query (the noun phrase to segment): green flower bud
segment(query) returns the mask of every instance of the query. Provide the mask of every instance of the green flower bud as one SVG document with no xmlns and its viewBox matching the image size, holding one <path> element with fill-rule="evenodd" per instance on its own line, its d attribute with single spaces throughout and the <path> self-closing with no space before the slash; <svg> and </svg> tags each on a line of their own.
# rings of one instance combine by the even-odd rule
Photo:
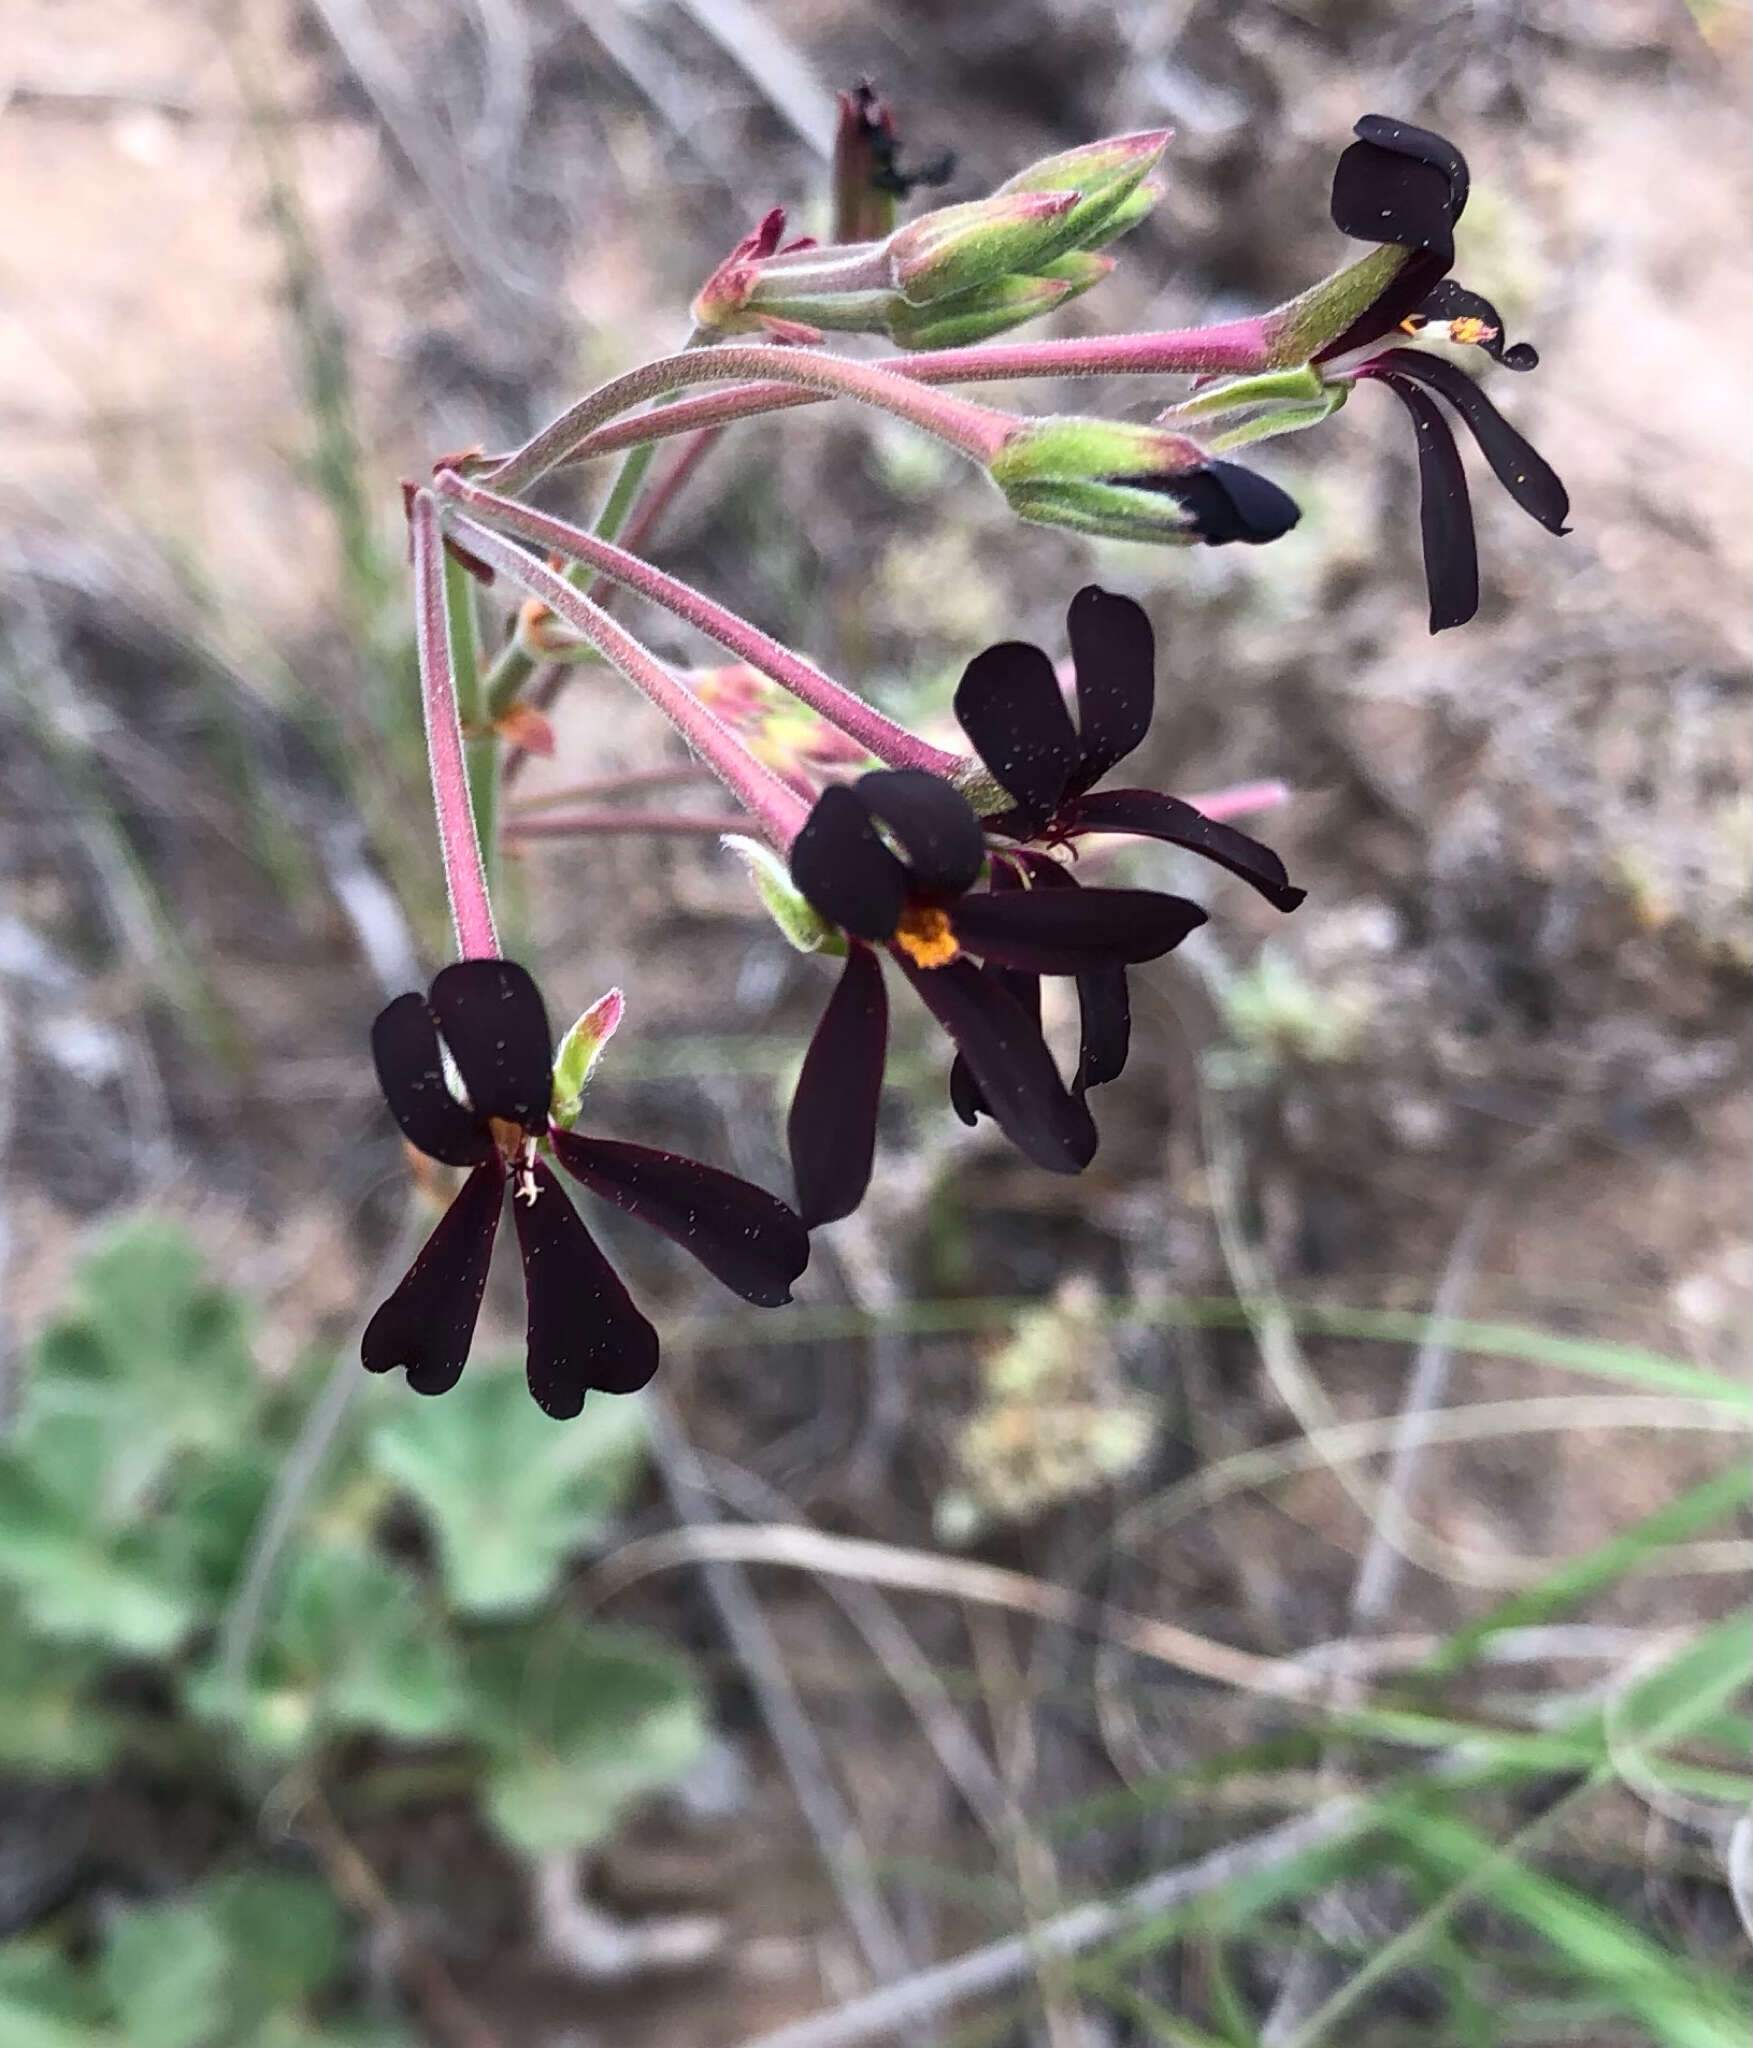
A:
<svg viewBox="0 0 1753 2048">
<path fill-rule="evenodd" d="M 1161 196 L 1162 186 L 1150 178 L 1171 139 L 1171 130 L 1163 129 L 1107 138 L 1055 155 L 1026 168 L 998 188 L 995 196 L 1025 192 L 1075 191 L 1079 202 L 1067 225 L 1065 247 L 1095 251 L 1140 222 Z"/>
<path fill-rule="evenodd" d="M 1065 225 L 1080 203 L 1076 192 L 1018 192 L 933 211 L 897 230 L 887 243 L 891 281 L 911 304 L 922 306 L 1012 274 L 1029 274 L 1067 248 L 1073 238 Z"/>
<path fill-rule="evenodd" d="M 722 834 L 720 843 L 743 861 L 758 895 L 781 934 L 794 949 L 804 953 L 844 954 L 846 941 L 834 927 L 827 923 L 796 889 L 785 861 L 764 843 L 745 835 Z"/>
<path fill-rule="evenodd" d="M 1079 287 L 1067 281 L 1050 277 L 1007 276 L 919 309 L 896 297 L 890 308 L 887 323 L 889 337 L 899 348 L 918 350 L 961 347 L 984 341 L 1049 311 L 1076 295 Z"/>
<path fill-rule="evenodd" d="M 599 1056 L 619 1026 L 624 1010 L 624 997 L 618 988 L 609 991 L 579 1017 L 562 1039 L 555 1055 L 550 1113 L 553 1121 L 563 1128 L 570 1128 L 580 1113 L 583 1093 Z"/>
</svg>

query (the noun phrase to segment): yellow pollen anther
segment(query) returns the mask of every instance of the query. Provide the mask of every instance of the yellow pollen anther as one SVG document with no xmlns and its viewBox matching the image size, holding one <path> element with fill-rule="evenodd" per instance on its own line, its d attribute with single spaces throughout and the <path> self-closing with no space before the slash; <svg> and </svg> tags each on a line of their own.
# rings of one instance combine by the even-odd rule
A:
<svg viewBox="0 0 1753 2048">
<path fill-rule="evenodd" d="M 1495 337 L 1497 329 L 1477 316 L 1462 316 L 1450 322 L 1449 337 L 1452 342 L 1463 345 L 1478 346 Z"/>
<path fill-rule="evenodd" d="M 915 964 L 923 968 L 935 968 L 949 964 L 959 957 L 960 949 L 945 911 L 934 907 L 914 907 L 904 911 L 894 933 L 894 941 Z"/>
</svg>

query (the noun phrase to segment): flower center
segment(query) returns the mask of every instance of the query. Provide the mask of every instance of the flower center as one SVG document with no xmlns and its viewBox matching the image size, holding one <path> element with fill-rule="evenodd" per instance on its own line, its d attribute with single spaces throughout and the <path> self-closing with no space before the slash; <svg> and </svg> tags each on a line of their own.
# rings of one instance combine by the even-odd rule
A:
<svg viewBox="0 0 1753 2048">
<path fill-rule="evenodd" d="M 949 964 L 959 957 L 960 949 L 945 911 L 935 907 L 908 907 L 902 914 L 893 936 L 894 943 L 917 965 L 923 968 L 935 968 Z"/>
<path fill-rule="evenodd" d="M 498 1118 L 488 1118 L 489 1131 L 511 1174 L 515 1199 L 533 1206 L 540 1191 L 532 1170 L 535 1158 L 535 1140 L 515 1121 Z"/>
</svg>

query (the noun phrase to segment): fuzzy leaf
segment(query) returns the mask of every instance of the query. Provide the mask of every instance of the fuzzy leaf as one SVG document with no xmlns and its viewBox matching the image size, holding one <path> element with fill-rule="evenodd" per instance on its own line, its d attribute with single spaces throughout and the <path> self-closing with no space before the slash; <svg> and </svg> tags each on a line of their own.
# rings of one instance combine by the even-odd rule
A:
<svg viewBox="0 0 1753 2048">
<path fill-rule="evenodd" d="M 228 2018 L 228 1983 L 233 1959 L 211 1914 L 200 1904 L 181 1903 L 130 1911 L 113 1925 L 101 1964 L 101 1975 L 130 2048 L 216 2048 Z"/>
<path fill-rule="evenodd" d="M 434 1533 L 449 1603 L 461 1614 L 508 1614 L 529 1609 L 552 1592 L 567 1556 L 601 1539 L 610 1515 L 635 1479 L 643 1459 L 644 1423 L 635 1400 L 587 1402 L 581 1416 L 559 1427 L 531 1403 L 520 1374 L 508 1371 L 472 1373 L 441 1401 L 404 1405 L 371 1438 L 372 1462 L 419 1505 Z"/>
</svg>

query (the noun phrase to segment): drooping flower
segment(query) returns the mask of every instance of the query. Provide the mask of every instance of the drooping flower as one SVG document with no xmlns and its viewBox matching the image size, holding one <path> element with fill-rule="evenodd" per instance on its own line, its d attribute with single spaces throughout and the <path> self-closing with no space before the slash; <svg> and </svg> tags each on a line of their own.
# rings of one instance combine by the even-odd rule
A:
<svg viewBox="0 0 1753 2048">
<path fill-rule="evenodd" d="M 1144 788 L 1095 790 L 1093 786 L 1143 741 L 1155 710 L 1155 639 L 1149 618 L 1135 602 L 1092 585 L 1077 592 L 1067 612 L 1077 718 L 1075 725 L 1054 667 L 1045 653 L 1029 643 L 1004 642 L 984 650 L 966 667 L 953 701 L 958 721 L 1009 805 L 981 819 L 986 834 L 1021 847 L 1072 849 L 1086 836 L 1119 832 L 1153 838 L 1196 852 L 1249 883 L 1279 910 L 1289 912 L 1305 899 L 1272 849 L 1182 799 Z M 1086 967 L 1077 976 L 1084 1037 L 1076 1087 L 1085 1088 L 1116 1078 L 1124 1067 L 1129 1037 L 1129 1006 L 1124 964 L 1110 960 Z M 1077 888 L 1068 871 L 1044 854 L 1017 854 L 1010 868 L 1035 888 Z M 980 1094 L 961 1065 L 952 1074 L 952 1098 L 970 1123 Z M 1031 1008 L 1038 1006 L 1038 989 L 1013 977 L 1008 987 Z"/>
<path fill-rule="evenodd" d="M 1042 1036 L 1039 1019 L 1009 986 L 1010 976 L 1080 975 L 1152 960 L 1169 951 L 1205 919 L 1198 906 L 1161 892 L 1129 889 L 1080 889 L 1075 896 L 994 870 L 992 889 L 976 888 L 988 863 L 985 836 L 973 808 L 952 785 L 920 770 L 874 772 L 824 791 L 790 848 L 790 879 L 815 911 L 847 936 L 846 965 L 811 1042 L 789 1115 L 788 1136 L 802 1217 L 811 1227 L 851 1213 L 868 1185 L 887 1040 L 887 1000 L 877 946 L 885 948 L 952 1040 L 982 1103 L 1018 1149 L 1048 1171 L 1081 1172 L 1096 1150 L 1096 1132 L 1080 1090 L 1065 1087 Z"/>
<path fill-rule="evenodd" d="M 410 991 L 381 1011 L 372 1028 L 373 1059 L 390 1110 L 408 1143 L 431 1160 L 471 1171 L 401 1282 L 371 1318 L 362 1341 L 362 1363 L 374 1373 L 403 1368 L 414 1391 L 438 1395 L 455 1384 L 468 1358 L 506 1191 L 510 1188 L 527 1297 L 527 1378 L 537 1404 L 556 1419 L 576 1416 L 591 1389 L 626 1394 L 648 1383 L 659 1362 L 658 1336 L 602 1253 L 545 1157 L 544 1148 L 584 1187 L 675 1240 L 721 1282 L 757 1306 L 783 1305 L 808 1259 L 807 1234 L 790 1207 L 758 1187 L 694 1160 L 637 1144 L 585 1136 L 551 1121 L 552 1046 L 544 1002 L 530 974 L 513 961 L 471 959 L 441 969 L 426 997 Z"/>
</svg>

